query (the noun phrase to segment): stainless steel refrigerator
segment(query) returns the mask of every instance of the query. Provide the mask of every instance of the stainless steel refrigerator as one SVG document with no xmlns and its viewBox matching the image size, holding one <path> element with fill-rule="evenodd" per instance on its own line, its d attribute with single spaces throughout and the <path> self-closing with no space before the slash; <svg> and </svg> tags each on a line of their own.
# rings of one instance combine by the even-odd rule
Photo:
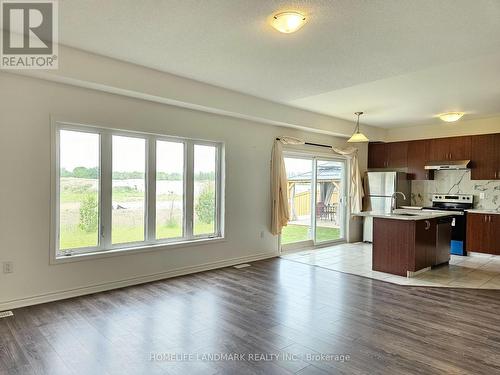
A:
<svg viewBox="0 0 500 375">
<path fill-rule="evenodd" d="M 406 196 L 406 200 L 398 193 L 396 197 L 396 207 L 403 205 L 410 205 L 411 200 L 410 196 L 411 190 L 411 186 L 406 173 L 392 171 L 388 172 L 382 171 L 380 172 L 366 172 L 364 182 L 365 194 L 364 207 L 364 211 L 370 211 L 380 213 L 389 213 L 391 208 L 392 195 L 396 192 L 401 192 Z M 367 242 L 372 242 L 372 232 L 373 222 L 371 217 L 366 217 L 364 221 L 364 231 L 363 240 Z"/>
</svg>

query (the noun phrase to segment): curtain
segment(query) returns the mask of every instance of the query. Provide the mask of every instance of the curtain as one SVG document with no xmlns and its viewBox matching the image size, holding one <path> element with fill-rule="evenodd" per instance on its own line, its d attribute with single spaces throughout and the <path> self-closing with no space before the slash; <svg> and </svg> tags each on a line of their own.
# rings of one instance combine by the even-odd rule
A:
<svg viewBox="0 0 500 375">
<path fill-rule="evenodd" d="M 280 140 L 275 140 L 272 151 L 271 168 L 271 186 L 272 208 L 271 233 L 277 235 L 281 234 L 282 228 L 287 225 L 290 218 L 290 215 L 288 207 L 288 192 L 286 170 L 283 155 L 283 142 Z"/>
</svg>

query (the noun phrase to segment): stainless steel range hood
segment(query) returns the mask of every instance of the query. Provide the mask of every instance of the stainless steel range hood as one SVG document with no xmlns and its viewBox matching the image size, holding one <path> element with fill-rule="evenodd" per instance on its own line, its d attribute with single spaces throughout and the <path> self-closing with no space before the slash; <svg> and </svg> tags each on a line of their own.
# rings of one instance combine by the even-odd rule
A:
<svg viewBox="0 0 500 375">
<path fill-rule="evenodd" d="M 468 169 L 468 165 L 470 161 L 471 160 L 448 160 L 444 161 L 437 161 L 427 162 L 425 166 L 426 171 L 427 170 L 459 170 Z"/>
</svg>

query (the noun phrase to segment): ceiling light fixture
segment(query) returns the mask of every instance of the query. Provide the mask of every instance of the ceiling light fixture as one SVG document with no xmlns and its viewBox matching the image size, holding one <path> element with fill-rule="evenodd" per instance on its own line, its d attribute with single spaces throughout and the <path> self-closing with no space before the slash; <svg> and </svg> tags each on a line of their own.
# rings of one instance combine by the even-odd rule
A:
<svg viewBox="0 0 500 375">
<path fill-rule="evenodd" d="M 271 25 L 277 30 L 283 33 L 292 33 L 300 29 L 304 25 L 306 21 L 306 17 L 299 12 L 291 11 L 285 11 L 287 12 L 282 12 L 274 15 L 271 21 Z"/>
<path fill-rule="evenodd" d="M 438 116 L 442 121 L 449 122 L 454 122 L 460 119 L 464 114 L 463 112 L 451 112 L 447 113 L 439 114 Z"/>
<path fill-rule="evenodd" d="M 357 119 L 356 128 L 354 133 L 347 142 L 352 143 L 358 143 L 369 142 L 369 139 L 363 134 L 359 131 L 359 119 L 363 112 L 355 112 L 355 115 L 357 115 Z"/>
</svg>

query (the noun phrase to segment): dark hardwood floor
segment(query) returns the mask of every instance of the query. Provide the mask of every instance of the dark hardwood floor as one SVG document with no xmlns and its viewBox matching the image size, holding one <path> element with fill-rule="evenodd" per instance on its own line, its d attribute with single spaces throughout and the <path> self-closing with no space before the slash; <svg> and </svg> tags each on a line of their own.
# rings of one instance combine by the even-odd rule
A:
<svg viewBox="0 0 500 375">
<path fill-rule="evenodd" d="M 240 269 L 228 268 L 15 310 L 15 317 L 0 319 L 0 374 L 238 374 L 323 374 L 328 373 L 351 374 L 500 374 L 500 291 L 400 286 L 320 268 L 277 258 L 253 263 L 252 267 Z M 199 356 L 211 354 L 240 354 L 241 360 L 210 361 Z M 169 360 L 168 354 L 186 355 L 175 361 Z M 254 361 L 249 355 L 268 355 Z"/>
</svg>

